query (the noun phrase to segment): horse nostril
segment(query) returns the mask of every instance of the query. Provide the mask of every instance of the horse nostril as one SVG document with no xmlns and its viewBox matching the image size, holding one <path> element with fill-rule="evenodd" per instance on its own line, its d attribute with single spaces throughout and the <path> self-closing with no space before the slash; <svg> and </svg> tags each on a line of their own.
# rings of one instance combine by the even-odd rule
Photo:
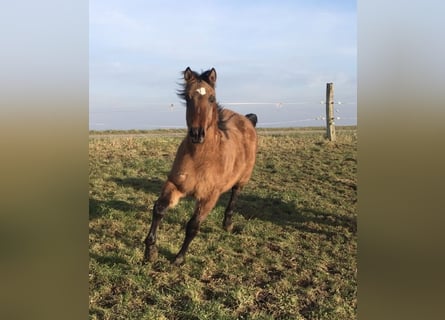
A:
<svg viewBox="0 0 445 320">
<path fill-rule="evenodd" d="M 192 127 L 189 131 L 189 136 L 192 138 L 192 142 L 197 143 L 199 142 L 200 144 L 203 140 L 205 135 L 204 129 L 201 127 Z"/>
<path fill-rule="evenodd" d="M 190 137 L 195 138 L 197 138 L 199 135 L 199 128 L 191 128 L 189 132 Z"/>
</svg>

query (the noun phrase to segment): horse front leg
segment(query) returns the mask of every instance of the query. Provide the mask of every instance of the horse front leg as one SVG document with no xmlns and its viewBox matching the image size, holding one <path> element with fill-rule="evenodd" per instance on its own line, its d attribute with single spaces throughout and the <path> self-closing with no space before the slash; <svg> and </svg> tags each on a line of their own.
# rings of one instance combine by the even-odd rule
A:
<svg viewBox="0 0 445 320">
<path fill-rule="evenodd" d="M 186 229 L 186 233 L 184 241 L 180 250 L 176 256 L 173 262 L 174 265 L 179 266 L 185 262 L 185 256 L 191 242 L 199 231 L 201 223 L 203 222 L 215 205 L 220 195 L 213 195 L 210 199 L 202 200 L 197 200 L 195 209 L 194 214 L 187 224 Z"/>
<path fill-rule="evenodd" d="M 158 253 L 156 244 L 157 232 L 159 225 L 166 212 L 168 208 L 175 206 L 179 200 L 183 195 L 176 187 L 174 184 L 169 181 L 167 181 L 162 189 L 160 197 L 157 199 L 153 207 L 152 214 L 152 220 L 150 229 L 148 234 L 144 241 L 145 245 L 144 257 L 143 261 L 144 263 L 148 261 L 153 262 L 157 259 Z"/>
<path fill-rule="evenodd" d="M 231 232 L 233 228 L 233 224 L 232 219 L 234 206 L 239 194 L 241 190 L 241 188 L 237 185 L 235 185 L 232 189 L 231 196 L 227 207 L 224 214 L 223 227 L 226 231 Z"/>
<path fill-rule="evenodd" d="M 162 199 L 158 199 L 155 203 L 153 207 L 152 214 L 152 220 L 150 229 L 148 234 L 144 242 L 145 242 L 144 263 L 149 261 L 152 262 L 156 261 L 158 254 L 156 243 L 157 231 L 159 225 L 168 207 Z"/>
</svg>

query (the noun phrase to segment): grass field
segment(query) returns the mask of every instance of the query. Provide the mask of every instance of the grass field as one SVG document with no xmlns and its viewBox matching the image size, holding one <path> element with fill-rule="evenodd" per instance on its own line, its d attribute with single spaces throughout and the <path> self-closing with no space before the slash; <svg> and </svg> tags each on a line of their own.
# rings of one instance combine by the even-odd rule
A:
<svg viewBox="0 0 445 320">
<path fill-rule="evenodd" d="M 90 194 L 89 233 L 90 255 L 89 279 L 90 287 L 90 319 L 355 319 L 357 310 L 357 216 L 356 212 L 357 190 L 357 136 L 356 127 L 337 130 L 337 143 L 327 142 L 318 130 L 281 129 L 276 135 L 272 130 L 259 130 L 259 150 L 253 176 L 241 194 L 235 210 L 233 234 L 222 230 L 223 213 L 230 194 L 224 194 L 201 228 L 200 232 L 191 244 L 186 263 L 179 268 L 169 264 L 179 249 L 184 238 L 184 228 L 193 211 L 194 204 L 191 199 L 185 199 L 164 218 L 158 233 L 159 258 L 154 264 L 142 265 L 144 241 L 151 219 L 151 209 L 169 170 L 181 139 L 180 135 L 158 132 L 154 134 L 93 134 L 89 142 L 90 172 Z"/>
</svg>

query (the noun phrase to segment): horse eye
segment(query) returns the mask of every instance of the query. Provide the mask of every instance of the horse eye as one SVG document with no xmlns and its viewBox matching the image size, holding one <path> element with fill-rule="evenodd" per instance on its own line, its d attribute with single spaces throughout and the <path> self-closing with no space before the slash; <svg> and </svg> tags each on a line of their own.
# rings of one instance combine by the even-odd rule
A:
<svg viewBox="0 0 445 320">
<path fill-rule="evenodd" d="M 214 103 L 215 102 L 215 98 L 212 94 L 210 97 L 209 95 L 209 101 L 210 103 Z"/>
</svg>

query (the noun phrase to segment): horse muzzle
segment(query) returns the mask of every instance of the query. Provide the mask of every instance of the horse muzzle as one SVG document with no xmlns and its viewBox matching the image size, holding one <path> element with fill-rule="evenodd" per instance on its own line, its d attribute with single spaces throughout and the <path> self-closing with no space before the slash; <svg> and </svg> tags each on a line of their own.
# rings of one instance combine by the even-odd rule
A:
<svg viewBox="0 0 445 320">
<path fill-rule="evenodd" d="M 189 131 L 189 135 L 191 139 L 192 143 L 196 144 L 201 143 L 203 143 L 205 135 L 205 133 L 204 128 L 200 127 L 192 127 Z"/>
</svg>

